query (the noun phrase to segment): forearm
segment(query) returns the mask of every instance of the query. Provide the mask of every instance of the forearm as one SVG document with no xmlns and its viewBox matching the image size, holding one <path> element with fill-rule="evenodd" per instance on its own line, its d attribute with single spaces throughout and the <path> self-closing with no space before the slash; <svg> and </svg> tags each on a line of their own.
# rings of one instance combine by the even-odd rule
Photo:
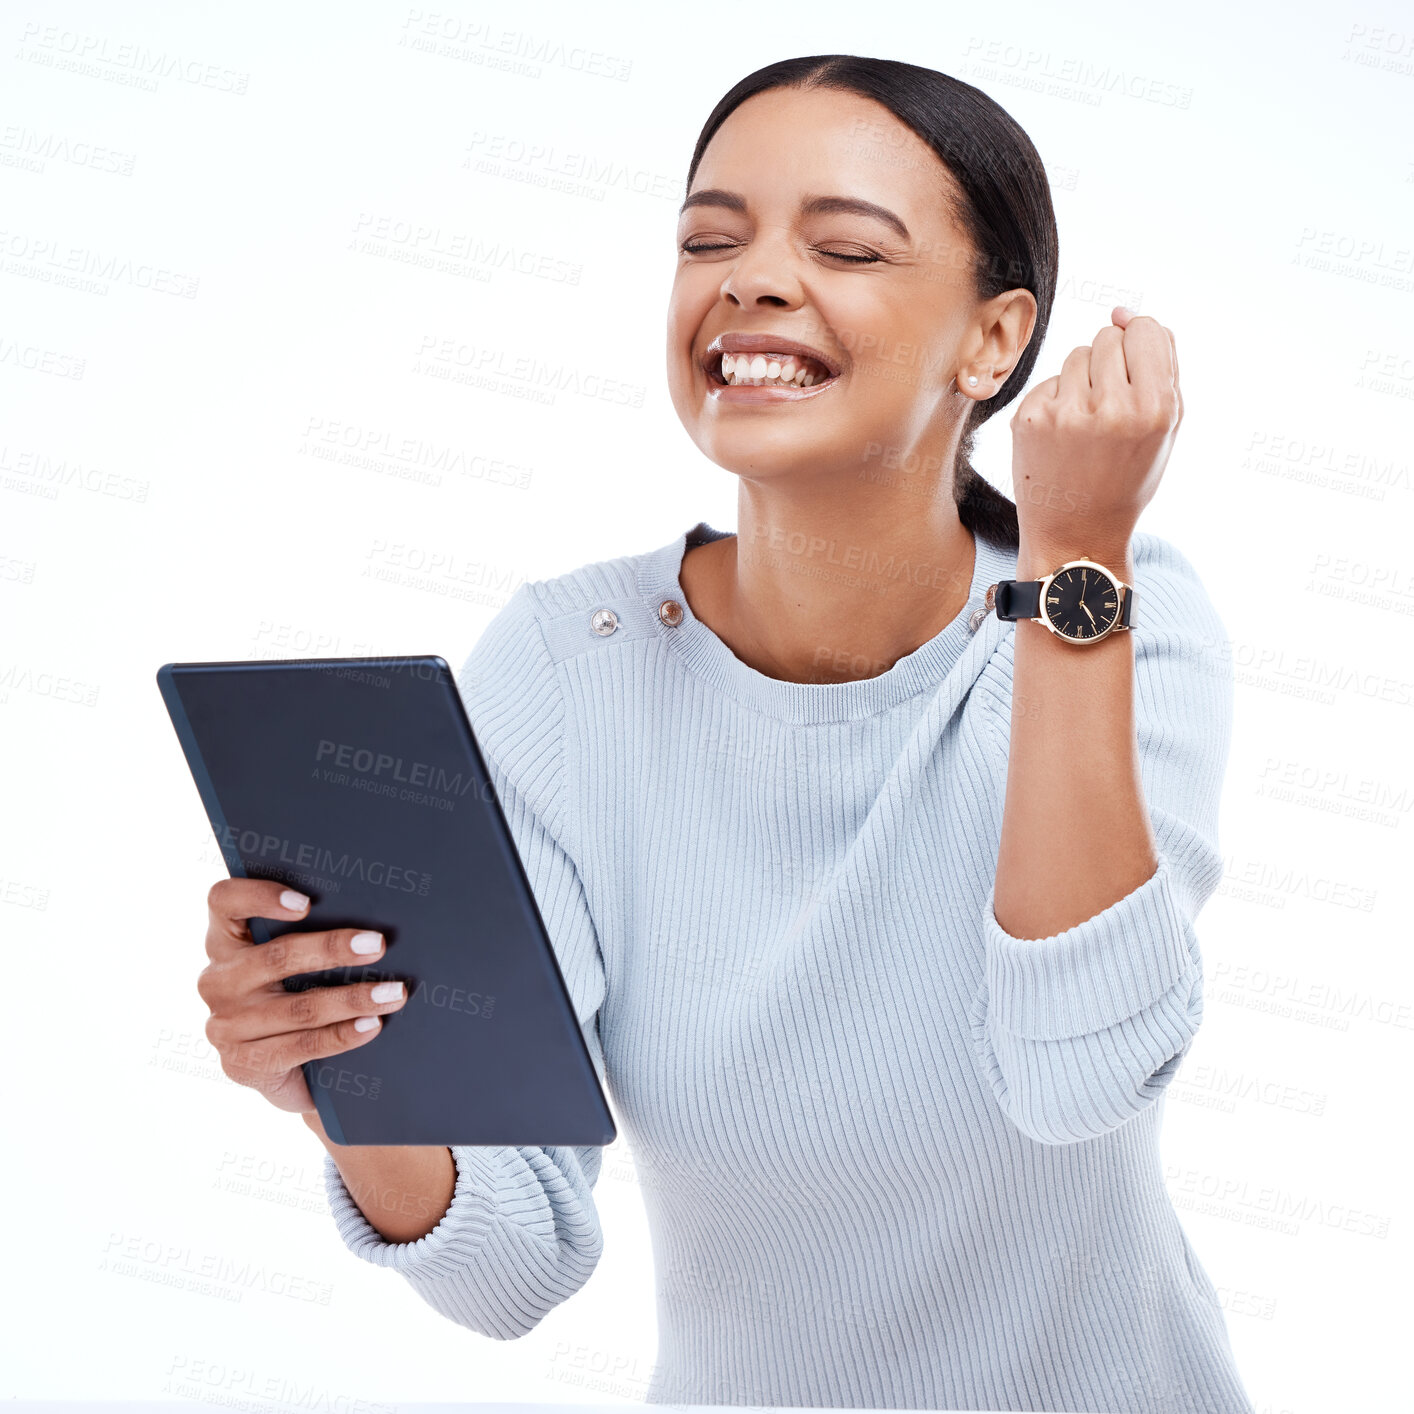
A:
<svg viewBox="0 0 1414 1414">
<path fill-rule="evenodd" d="M 1095 644 L 1077 645 L 1065 643 L 1038 622 L 1016 623 L 1010 739 L 1003 821 L 995 882 L 995 913 L 998 924 L 1015 938 L 1045 938 L 1085 921 L 1134 890 L 1155 872 L 1157 855 L 1141 780 L 1134 705 L 1135 656 L 1132 632 L 1113 632 Z M 1085 554 L 1114 570 L 1126 583 L 1134 583 L 1130 545 L 1085 544 L 1056 547 L 1023 541 L 1019 550 L 1017 579 L 1040 579 L 1066 560 Z"/>
<path fill-rule="evenodd" d="M 316 1112 L 301 1115 L 309 1128 L 317 1135 L 333 1159 L 350 1194 L 373 1228 L 388 1242 L 401 1243 L 417 1240 L 433 1230 L 451 1205 L 456 1180 L 456 1169 L 450 1148 L 434 1146 L 341 1146 L 328 1137 Z"/>
</svg>

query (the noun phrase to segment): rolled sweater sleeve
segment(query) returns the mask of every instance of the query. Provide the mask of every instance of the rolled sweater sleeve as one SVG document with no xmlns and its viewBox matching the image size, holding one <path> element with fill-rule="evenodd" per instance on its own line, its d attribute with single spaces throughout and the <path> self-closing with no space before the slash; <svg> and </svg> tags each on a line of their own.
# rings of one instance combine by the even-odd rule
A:
<svg viewBox="0 0 1414 1414">
<path fill-rule="evenodd" d="M 603 1241 L 592 1190 L 599 1176 L 603 1151 L 596 1147 L 451 1147 L 457 1176 L 451 1204 L 435 1228 L 418 1240 L 399 1244 L 385 1241 L 354 1202 L 331 1155 L 324 1158 L 325 1189 L 337 1229 L 350 1251 L 367 1262 L 398 1271 L 430 1306 L 457 1324 L 497 1340 L 520 1337 L 585 1284 L 597 1264 Z M 459 671 L 456 680 L 558 958 L 601 1085 L 606 1078 L 598 1022 L 606 984 L 598 939 L 571 851 L 564 791 L 564 710 L 555 670 L 534 610 L 533 587 L 523 584 L 493 619 Z"/>
<path fill-rule="evenodd" d="M 1141 532 L 1133 538 L 1135 582 L 1135 719 L 1143 789 L 1155 835 L 1158 863 L 1150 877 L 1124 897 L 1068 930 L 1037 940 L 1012 937 L 996 921 L 994 880 L 983 907 L 984 975 L 970 1012 L 973 1044 L 1000 1109 L 1018 1129 L 1037 1141 L 1058 1146 L 1098 1137 L 1124 1124 L 1158 1099 L 1190 1048 L 1203 1015 L 1203 971 L 1195 919 L 1223 876 L 1217 819 L 1232 730 L 1233 683 L 1227 634 L 1192 566 L 1167 540 Z M 996 734 L 1004 756 L 1009 743 L 1010 721 L 1002 721 Z"/>
</svg>

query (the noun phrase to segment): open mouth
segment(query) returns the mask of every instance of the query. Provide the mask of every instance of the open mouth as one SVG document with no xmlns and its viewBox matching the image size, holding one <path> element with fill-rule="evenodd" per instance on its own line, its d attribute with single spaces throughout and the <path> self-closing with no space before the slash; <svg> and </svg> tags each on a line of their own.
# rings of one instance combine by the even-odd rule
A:
<svg viewBox="0 0 1414 1414">
<path fill-rule="evenodd" d="M 840 376 L 815 358 L 791 352 L 768 352 L 736 353 L 718 351 L 710 355 L 704 363 L 710 381 L 720 386 L 731 387 L 755 386 L 780 388 L 784 390 L 813 388 L 834 381 Z"/>
</svg>

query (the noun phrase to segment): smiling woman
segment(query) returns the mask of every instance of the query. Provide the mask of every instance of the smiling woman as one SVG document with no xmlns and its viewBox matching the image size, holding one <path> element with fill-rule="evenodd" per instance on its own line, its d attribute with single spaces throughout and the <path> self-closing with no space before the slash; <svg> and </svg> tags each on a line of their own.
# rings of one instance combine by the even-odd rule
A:
<svg viewBox="0 0 1414 1414">
<path fill-rule="evenodd" d="M 1203 1006 L 1196 917 L 1223 872 L 1216 825 L 1233 710 L 1225 631 L 1186 557 L 1135 523 L 1158 486 L 1182 413 L 1174 335 L 1125 309 L 1023 397 L 1012 420 L 1014 503 L 977 474 L 968 460 L 975 429 L 1026 388 L 1056 293 L 1057 235 L 1043 164 L 1017 123 L 976 87 L 910 63 L 814 55 L 768 66 L 731 89 L 707 120 L 690 163 L 666 335 L 672 403 L 695 445 L 738 480 L 738 532 L 697 524 L 658 548 L 523 585 L 487 628 L 461 673 L 462 692 L 594 1055 L 630 1144 L 654 1239 L 660 1344 L 649 1403 L 1250 1414 L 1218 1299 L 1166 1192 L 1158 1144 L 1163 1095 L 1193 1043 Z M 329 1202 L 352 1252 L 400 1272 L 435 1310 L 488 1337 L 523 1335 L 590 1280 L 604 1241 L 593 1196 L 603 1160 L 598 1148 L 348 1150 L 324 1137 Z"/>
<path fill-rule="evenodd" d="M 1017 543 L 1016 508 L 970 466 L 974 432 L 1024 387 L 1045 336 L 1057 279 L 1058 239 L 1043 163 L 1021 128 L 980 90 L 924 68 L 846 56 L 786 60 L 749 75 L 726 94 L 704 124 L 692 157 L 677 235 L 681 255 L 669 322 L 669 382 L 676 410 L 707 455 L 729 469 L 738 468 L 740 438 L 749 441 L 754 469 L 779 451 L 782 473 L 820 476 L 887 466 L 907 468 L 917 500 L 943 495 L 939 513 L 1005 543 Z M 808 427 L 762 428 L 760 419 L 729 422 L 725 410 L 749 399 L 717 398 L 704 408 L 700 379 L 713 380 L 715 368 L 696 369 L 717 336 L 712 323 L 730 323 L 742 339 L 748 324 L 806 339 L 806 347 L 852 382 L 850 407 L 812 407 Z M 987 379 L 959 397 L 951 374 L 964 358 L 990 359 Z M 981 313 L 998 321 L 987 342 L 960 349 L 963 325 Z M 796 308 L 788 288 L 754 289 L 764 270 L 768 285 L 787 275 L 810 296 Z"/>
</svg>

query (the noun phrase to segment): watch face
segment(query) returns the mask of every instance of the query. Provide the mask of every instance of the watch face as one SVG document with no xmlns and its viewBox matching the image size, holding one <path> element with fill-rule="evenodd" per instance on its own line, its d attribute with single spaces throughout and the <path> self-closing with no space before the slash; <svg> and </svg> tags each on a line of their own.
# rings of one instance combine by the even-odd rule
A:
<svg viewBox="0 0 1414 1414">
<path fill-rule="evenodd" d="M 1061 636 L 1079 642 L 1100 637 L 1112 628 L 1119 616 L 1119 593 L 1114 581 L 1102 570 L 1092 565 L 1073 565 L 1058 572 L 1047 587 L 1042 608 L 1047 619 Z"/>
</svg>

